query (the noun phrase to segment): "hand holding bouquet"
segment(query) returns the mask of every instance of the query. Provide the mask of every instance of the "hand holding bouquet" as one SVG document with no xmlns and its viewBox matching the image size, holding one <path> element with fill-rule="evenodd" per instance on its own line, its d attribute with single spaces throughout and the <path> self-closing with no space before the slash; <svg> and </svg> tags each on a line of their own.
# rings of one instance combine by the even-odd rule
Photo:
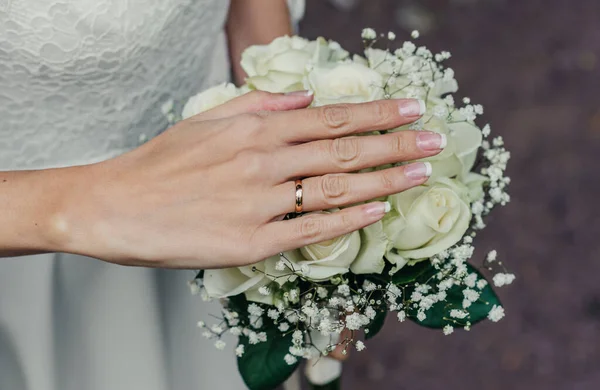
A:
<svg viewBox="0 0 600 390">
<path fill-rule="evenodd" d="M 206 337 L 214 338 L 216 348 L 226 347 L 221 337 L 228 332 L 240 338 L 236 351 L 241 374 L 250 389 L 273 389 L 286 380 L 297 368 L 302 357 L 308 360 L 309 379 L 320 386 L 335 379 L 339 372 L 329 368 L 324 376 L 315 368 L 329 361 L 326 355 L 336 348 L 362 350 L 366 346 L 359 338 L 358 330 L 364 330 L 366 339 L 373 337 L 381 328 L 386 317 L 392 313 L 401 322 L 409 319 L 429 328 L 438 328 L 448 335 L 456 328 L 468 329 L 483 319 L 500 320 L 505 313 L 492 288 L 477 268 L 466 262 L 473 254 L 473 238 L 485 225 L 483 219 L 497 205 L 504 205 L 510 200 L 505 190 L 510 180 L 504 174 L 509 156 L 500 137 L 489 141 L 490 125 L 481 128 L 474 122 L 484 109 L 465 98 L 460 106 L 451 95 L 459 89 L 452 70 L 441 65 L 451 56 L 446 52 L 435 54 L 409 41 L 394 51 L 375 48 L 382 40 L 389 45 L 395 38 L 393 33 L 380 37 L 372 29 L 364 29 L 362 37 L 366 47 L 365 56 L 351 56 L 336 43 L 322 38 L 310 41 L 297 37 L 282 37 L 265 46 L 252 46 L 244 53 L 241 64 L 248 75 L 247 84 L 238 89 L 233 84 L 222 84 L 190 98 L 183 111 L 184 118 L 206 111 L 253 90 L 290 93 L 307 90 L 315 94 L 312 106 L 339 105 L 361 103 L 384 99 L 420 99 L 422 117 L 412 124 L 363 134 L 380 136 L 410 130 L 438 133 L 443 152 L 419 161 L 430 178 L 423 184 L 379 200 L 387 202 L 388 212 L 383 219 L 358 231 L 326 241 L 281 253 L 253 265 L 226 269 L 200 271 L 190 287 L 207 298 L 224 299 L 222 318 L 214 324 L 199 323 Z M 481 268 L 498 271 L 493 280 L 497 287 L 513 282 L 514 276 L 506 272 L 492 250 Z M 315 213 L 333 213 L 338 208 L 299 214 L 288 214 L 286 218 L 308 218 Z M 388 169 L 387 164 L 361 172 Z"/>
</svg>

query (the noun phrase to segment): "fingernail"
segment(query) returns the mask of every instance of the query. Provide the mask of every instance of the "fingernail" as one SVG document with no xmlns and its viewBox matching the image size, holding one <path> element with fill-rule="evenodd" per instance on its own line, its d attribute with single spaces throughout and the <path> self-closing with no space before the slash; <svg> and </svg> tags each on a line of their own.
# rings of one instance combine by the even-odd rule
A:
<svg viewBox="0 0 600 390">
<path fill-rule="evenodd" d="M 423 115 L 426 111 L 426 105 L 424 101 L 419 99 L 420 100 L 414 99 L 400 99 L 399 102 L 399 111 L 401 116 L 408 117 L 414 117 Z"/>
<path fill-rule="evenodd" d="M 306 97 L 311 96 L 313 95 L 313 91 L 309 90 L 302 90 L 298 91 L 287 92 L 283 95 L 288 96 L 301 96 Z"/>
<path fill-rule="evenodd" d="M 391 209 L 391 204 L 388 202 L 373 202 L 368 204 L 365 208 L 365 212 L 367 215 L 376 216 L 381 216 L 390 211 Z"/>
<path fill-rule="evenodd" d="M 427 162 L 419 162 L 413 163 L 405 166 L 404 173 L 406 177 L 415 180 L 421 180 L 425 178 L 430 177 L 432 173 L 432 167 L 431 163 Z"/>
<path fill-rule="evenodd" d="M 447 143 L 447 138 L 445 134 L 441 134 L 433 132 L 426 131 L 422 131 L 417 135 L 416 140 L 417 146 L 421 149 L 425 151 L 433 151 L 442 149 L 446 147 Z"/>
</svg>

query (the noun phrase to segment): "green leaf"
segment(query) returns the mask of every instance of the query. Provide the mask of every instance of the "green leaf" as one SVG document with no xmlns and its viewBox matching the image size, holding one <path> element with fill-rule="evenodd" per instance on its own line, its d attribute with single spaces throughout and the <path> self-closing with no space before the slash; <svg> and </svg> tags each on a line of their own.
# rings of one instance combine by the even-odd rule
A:
<svg viewBox="0 0 600 390">
<path fill-rule="evenodd" d="M 464 286 L 454 286 L 447 291 L 447 297 L 446 301 L 434 304 L 431 309 L 426 311 L 426 319 L 420 322 L 416 317 L 418 310 L 412 307 L 407 310 L 411 320 L 423 326 L 431 328 L 442 328 L 447 325 L 458 326 L 463 323 L 469 322 L 473 325 L 487 318 L 488 313 L 494 305 L 500 305 L 502 304 L 489 283 L 480 291 L 480 296 L 477 301 L 472 303 L 470 307 L 464 310 L 468 312 L 469 316 L 462 320 L 458 320 L 459 324 L 450 319 L 450 311 L 453 309 L 462 309 L 463 295 Z M 469 273 L 476 273 L 478 276 L 478 280 L 485 279 L 478 270 L 468 264 L 467 268 Z M 408 297 L 412 292 L 412 287 L 407 293 Z M 420 282 L 423 283 L 427 281 L 421 279 Z M 437 283 L 437 279 L 433 282 Z"/>
<path fill-rule="evenodd" d="M 296 364 L 289 365 L 284 361 L 284 356 L 289 353 L 289 349 L 292 345 L 292 334 L 284 335 L 275 328 L 272 328 L 267 331 L 267 341 L 252 345 L 248 341 L 246 337 L 240 337 L 240 343 L 244 345 L 245 351 L 242 357 L 238 357 L 238 369 L 244 381 L 250 390 L 271 390 L 275 389 L 289 378 L 299 364 L 299 360 Z"/>
<path fill-rule="evenodd" d="M 241 317 L 246 317 L 248 306 L 248 302 L 244 293 L 232 297 L 228 297 L 227 304 L 228 309 L 239 314 Z"/>
<path fill-rule="evenodd" d="M 323 385 L 318 385 L 310 384 L 310 389 L 313 390 L 340 390 L 341 388 L 341 378 L 339 377 L 327 384 Z"/>
<path fill-rule="evenodd" d="M 403 285 L 412 283 L 418 280 L 423 280 L 426 275 L 432 276 L 431 275 L 435 274 L 435 269 L 429 260 L 418 262 L 413 265 L 407 265 L 405 266 L 392 276 L 392 282 L 398 285 Z"/>
<path fill-rule="evenodd" d="M 387 314 L 387 310 L 385 311 L 378 311 L 375 317 L 369 324 L 365 329 L 366 331 L 368 328 L 368 332 L 365 332 L 365 339 L 370 339 L 374 337 L 382 328 L 385 322 L 385 319 Z"/>
</svg>

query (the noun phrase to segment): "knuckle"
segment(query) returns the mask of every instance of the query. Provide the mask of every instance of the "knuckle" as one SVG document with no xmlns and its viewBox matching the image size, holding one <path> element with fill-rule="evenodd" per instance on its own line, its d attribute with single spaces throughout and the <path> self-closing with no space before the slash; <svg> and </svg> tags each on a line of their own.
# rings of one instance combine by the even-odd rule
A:
<svg viewBox="0 0 600 390">
<path fill-rule="evenodd" d="M 245 129 L 253 133 L 258 131 L 264 127 L 265 117 L 257 113 L 246 113 L 241 115 L 240 116 L 240 125 Z"/>
<path fill-rule="evenodd" d="M 241 170 L 243 177 L 247 177 L 252 178 L 264 176 L 265 168 L 267 164 L 265 160 L 265 156 L 261 153 L 250 150 L 244 150 L 246 151 L 239 152 L 237 156 L 238 164 L 238 168 Z"/>
<path fill-rule="evenodd" d="M 354 165 L 358 162 L 361 152 L 360 138 L 356 137 L 350 138 L 338 138 L 333 140 L 330 145 L 330 153 L 334 161 L 339 165 L 345 167 Z"/>
<path fill-rule="evenodd" d="M 338 130 L 343 127 L 348 125 L 352 120 L 352 111 L 349 105 L 345 104 L 338 104 L 340 105 L 325 106 L 321 111 L 321 119 L 324 125 L 331 130 Z"/>
<path fill-rule="evenodd" d="M 383 101 L 372 102 L 371 110 L 371 114 L 370 112 L 371 117 L 376 124 L 380 124 L 387 123 L 393 118 L 396 112 L 391 106 L 389 102 Z"/>
<path fill-rule="evenodd" d="M 299 224 L 299 235 L 301 239 L 308 240 L 318 239 L 324 232 L 324 223 L 322 219 L 318 217 L 310 215 L 308 215 L 300 218 L 301 220 Z"/>
<path fill-rule="evenodd" d="M 348 194 L 349 190 L 349 186 L 348 181 L 346 176 L 341 174 L 330 174 L 322 177 L 321 184 L 321 189 L 324 197 L 327 202 L 331 203 L 337 203 L 336 201 Z"/>
<path fill-rule="evenodd" d="M 380 175 L 381 185 L 384 190 L 388 191 L 392 191 L 395 187 L 395 181 L 393 175 L 394 177 L 392 170 L 388 169 L 386 170 L 380 171 Z"/>
<path fill-rule="evenodd" d="M 339 227 L 341 231 L 346 232 L 353 230 L 354 226 L 353 219 L 349 213 L 345 212 L 340 212 L 339 219 Z"/>
<path fill-rule="evenodd" d="M 405 135 L 400 132 L 395 134 L 390 143 L 390 146 L 394 154 L 399 155 L 405 154 L 409 151 L 410 147 L 408 143 L 407 138 Z"/>
<path fill-rule="evenodd" d="M 254 102 L 259 103 L 265 102 L 271 98 L 272 94 L 265 91 L 262 91 L 257 90 L 250 92 L 249 96 Z"/>
</svg>

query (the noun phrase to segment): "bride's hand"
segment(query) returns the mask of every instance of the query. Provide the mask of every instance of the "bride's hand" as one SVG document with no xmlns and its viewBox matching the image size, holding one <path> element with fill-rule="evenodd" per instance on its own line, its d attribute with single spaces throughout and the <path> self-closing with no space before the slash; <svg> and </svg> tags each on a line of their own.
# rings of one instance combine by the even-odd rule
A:
<svg viewBox="0 0 600 390">
<path fill-rule="evenodd" d="M 305 109 L 313 99 L 307 92 L 288 95 L 253 92 L 212 110 L 181 122 L 142 146 L 117 158 L 78 169 L 80 176 L 65 202 L 71 206 L 58 219 L 61 230 L 67 238 L 64 251 L 83 254 L 125 265 L 184 268 L 207 268 L 247 265 L 283 251 L 334 238 L 374 223 L 384 216 L 385 203 L 377 202 L 346 208 L 333 214 L 314 214 L 289 220 L 276 218 L 295 210 L 295 178 L 303 178 L 304 212 L 348 205 L 399 192 L 427 181 L 428 167 L 422 163 L 359 174 L 347 173 L 374 166 L 427 157 L 439 153 L 443 140 L 439 134 L 422 131 L 409 131 L 347 138 L 362 132 L 394 128 L 414 121 L 420 117 L 420 103 L 415 100 L 389 100 L 360 104 L 347 104 Z"/>
</svg>

